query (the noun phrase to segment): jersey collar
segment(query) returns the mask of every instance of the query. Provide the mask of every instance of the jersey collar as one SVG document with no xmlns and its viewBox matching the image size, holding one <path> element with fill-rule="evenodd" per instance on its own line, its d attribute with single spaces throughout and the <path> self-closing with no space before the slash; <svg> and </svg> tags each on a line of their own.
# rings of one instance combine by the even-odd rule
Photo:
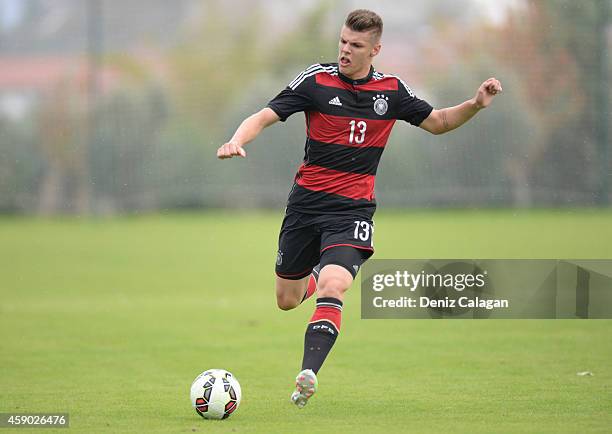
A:
<svg viewBox="0 0 612 434">
<path fill-rule="evenodd" d="M 338 67 L 338 75 L 340 79 L 349 84 L 356 85 L 360 85 L 368 83 L 372 78 L 373 75 L 375 71 L 372 65 L 371 64 L 370 69 L 370 70 L 367 76 L 361 79 L 354 80 L 342 74 Z"/>
</svg>

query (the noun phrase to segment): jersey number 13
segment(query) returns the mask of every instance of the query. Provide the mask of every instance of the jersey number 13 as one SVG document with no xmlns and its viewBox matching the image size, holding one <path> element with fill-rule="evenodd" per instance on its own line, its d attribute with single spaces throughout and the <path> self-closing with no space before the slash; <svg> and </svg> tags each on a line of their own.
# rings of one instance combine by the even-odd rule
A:
<svg viewBox="0 0 612 434">
<path fill-rule="evenodd" d="M 354 143 L 361 144 L 364 142 L 367 125 L 365 121 L 359 121 L 351 120 L 349 123 L 351 127 L 350 129 L 349 142 L 350 144 Z"/>
</svg>

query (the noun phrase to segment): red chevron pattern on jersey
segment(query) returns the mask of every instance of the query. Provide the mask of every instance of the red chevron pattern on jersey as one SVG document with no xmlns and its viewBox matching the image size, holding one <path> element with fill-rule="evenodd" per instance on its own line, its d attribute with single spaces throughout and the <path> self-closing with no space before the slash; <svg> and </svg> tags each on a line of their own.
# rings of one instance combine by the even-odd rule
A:
<svg viewBox="0 0 612 434">
<path fill-rule="evenodd" d="M 325 114 L 320 112 L 308 112 L 308 137 L 314 140 L 325 143 L 339 144 L 352 147 L 380 147 L 384 149 L 396 119 L 383 120 L 363 119 Z"/>
<path fill-rule="evenodd" d="M 324 74 L 317 74 L 315 77 L 316 83 L 324 86 L 333 87 L 350 90 L 354 87 L 356 89 L 360 91 L 386 91 L 384 90 L 394 91 L 398 91 L 398 82 L 397 78 L 389 76 L 378 80 L 374 80 L 361 84 L 353 85 L 346 82 L 336 75 Z"/>
<path fill-rule="evenodd" d="M 335 194 L 348 198 L 372 200 L 374 193 L 374 188 L 375 176 L 366 174 L 360 174 L 348 172 L 344 172 L 313 165 L 306 165 L 304 162 L 298 171 L 296 178 L 296 183 L 301 186 L 310 190 Z"/>
</svg>

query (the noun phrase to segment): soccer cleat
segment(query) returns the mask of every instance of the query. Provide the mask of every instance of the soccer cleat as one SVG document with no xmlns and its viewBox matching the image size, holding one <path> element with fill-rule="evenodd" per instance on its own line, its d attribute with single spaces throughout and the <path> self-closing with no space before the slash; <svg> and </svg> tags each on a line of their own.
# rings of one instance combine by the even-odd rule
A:
<svg viewBox="0 0 612 434">
<path fill-rule="evenodd" d="M 304 369 L 296 376 L 296 390 L 292 393 L 291 398 L 292 402 L 299 408 L 303 408 L 306 404 L 309 398 L 313 396 L 317 389 L 318 383 L 316 375 L 311 369 Z"/>
</svg>

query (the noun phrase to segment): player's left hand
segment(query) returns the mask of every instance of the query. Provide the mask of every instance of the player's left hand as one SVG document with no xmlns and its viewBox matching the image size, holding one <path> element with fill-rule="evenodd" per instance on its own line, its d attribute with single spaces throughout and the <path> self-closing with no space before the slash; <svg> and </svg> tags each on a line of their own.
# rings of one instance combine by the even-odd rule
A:
<svg viewBox="0 0 612 434">
<path fill-rule="evenodd" d="M 479 88 L 474 99 L 477 107 L 479 108 L 485 108 L 489 106 L 496 95 L 502 92 L 502 87 L 500 81 L 495 78 L 490 78 L 482 83 Z"/>
</svg>

